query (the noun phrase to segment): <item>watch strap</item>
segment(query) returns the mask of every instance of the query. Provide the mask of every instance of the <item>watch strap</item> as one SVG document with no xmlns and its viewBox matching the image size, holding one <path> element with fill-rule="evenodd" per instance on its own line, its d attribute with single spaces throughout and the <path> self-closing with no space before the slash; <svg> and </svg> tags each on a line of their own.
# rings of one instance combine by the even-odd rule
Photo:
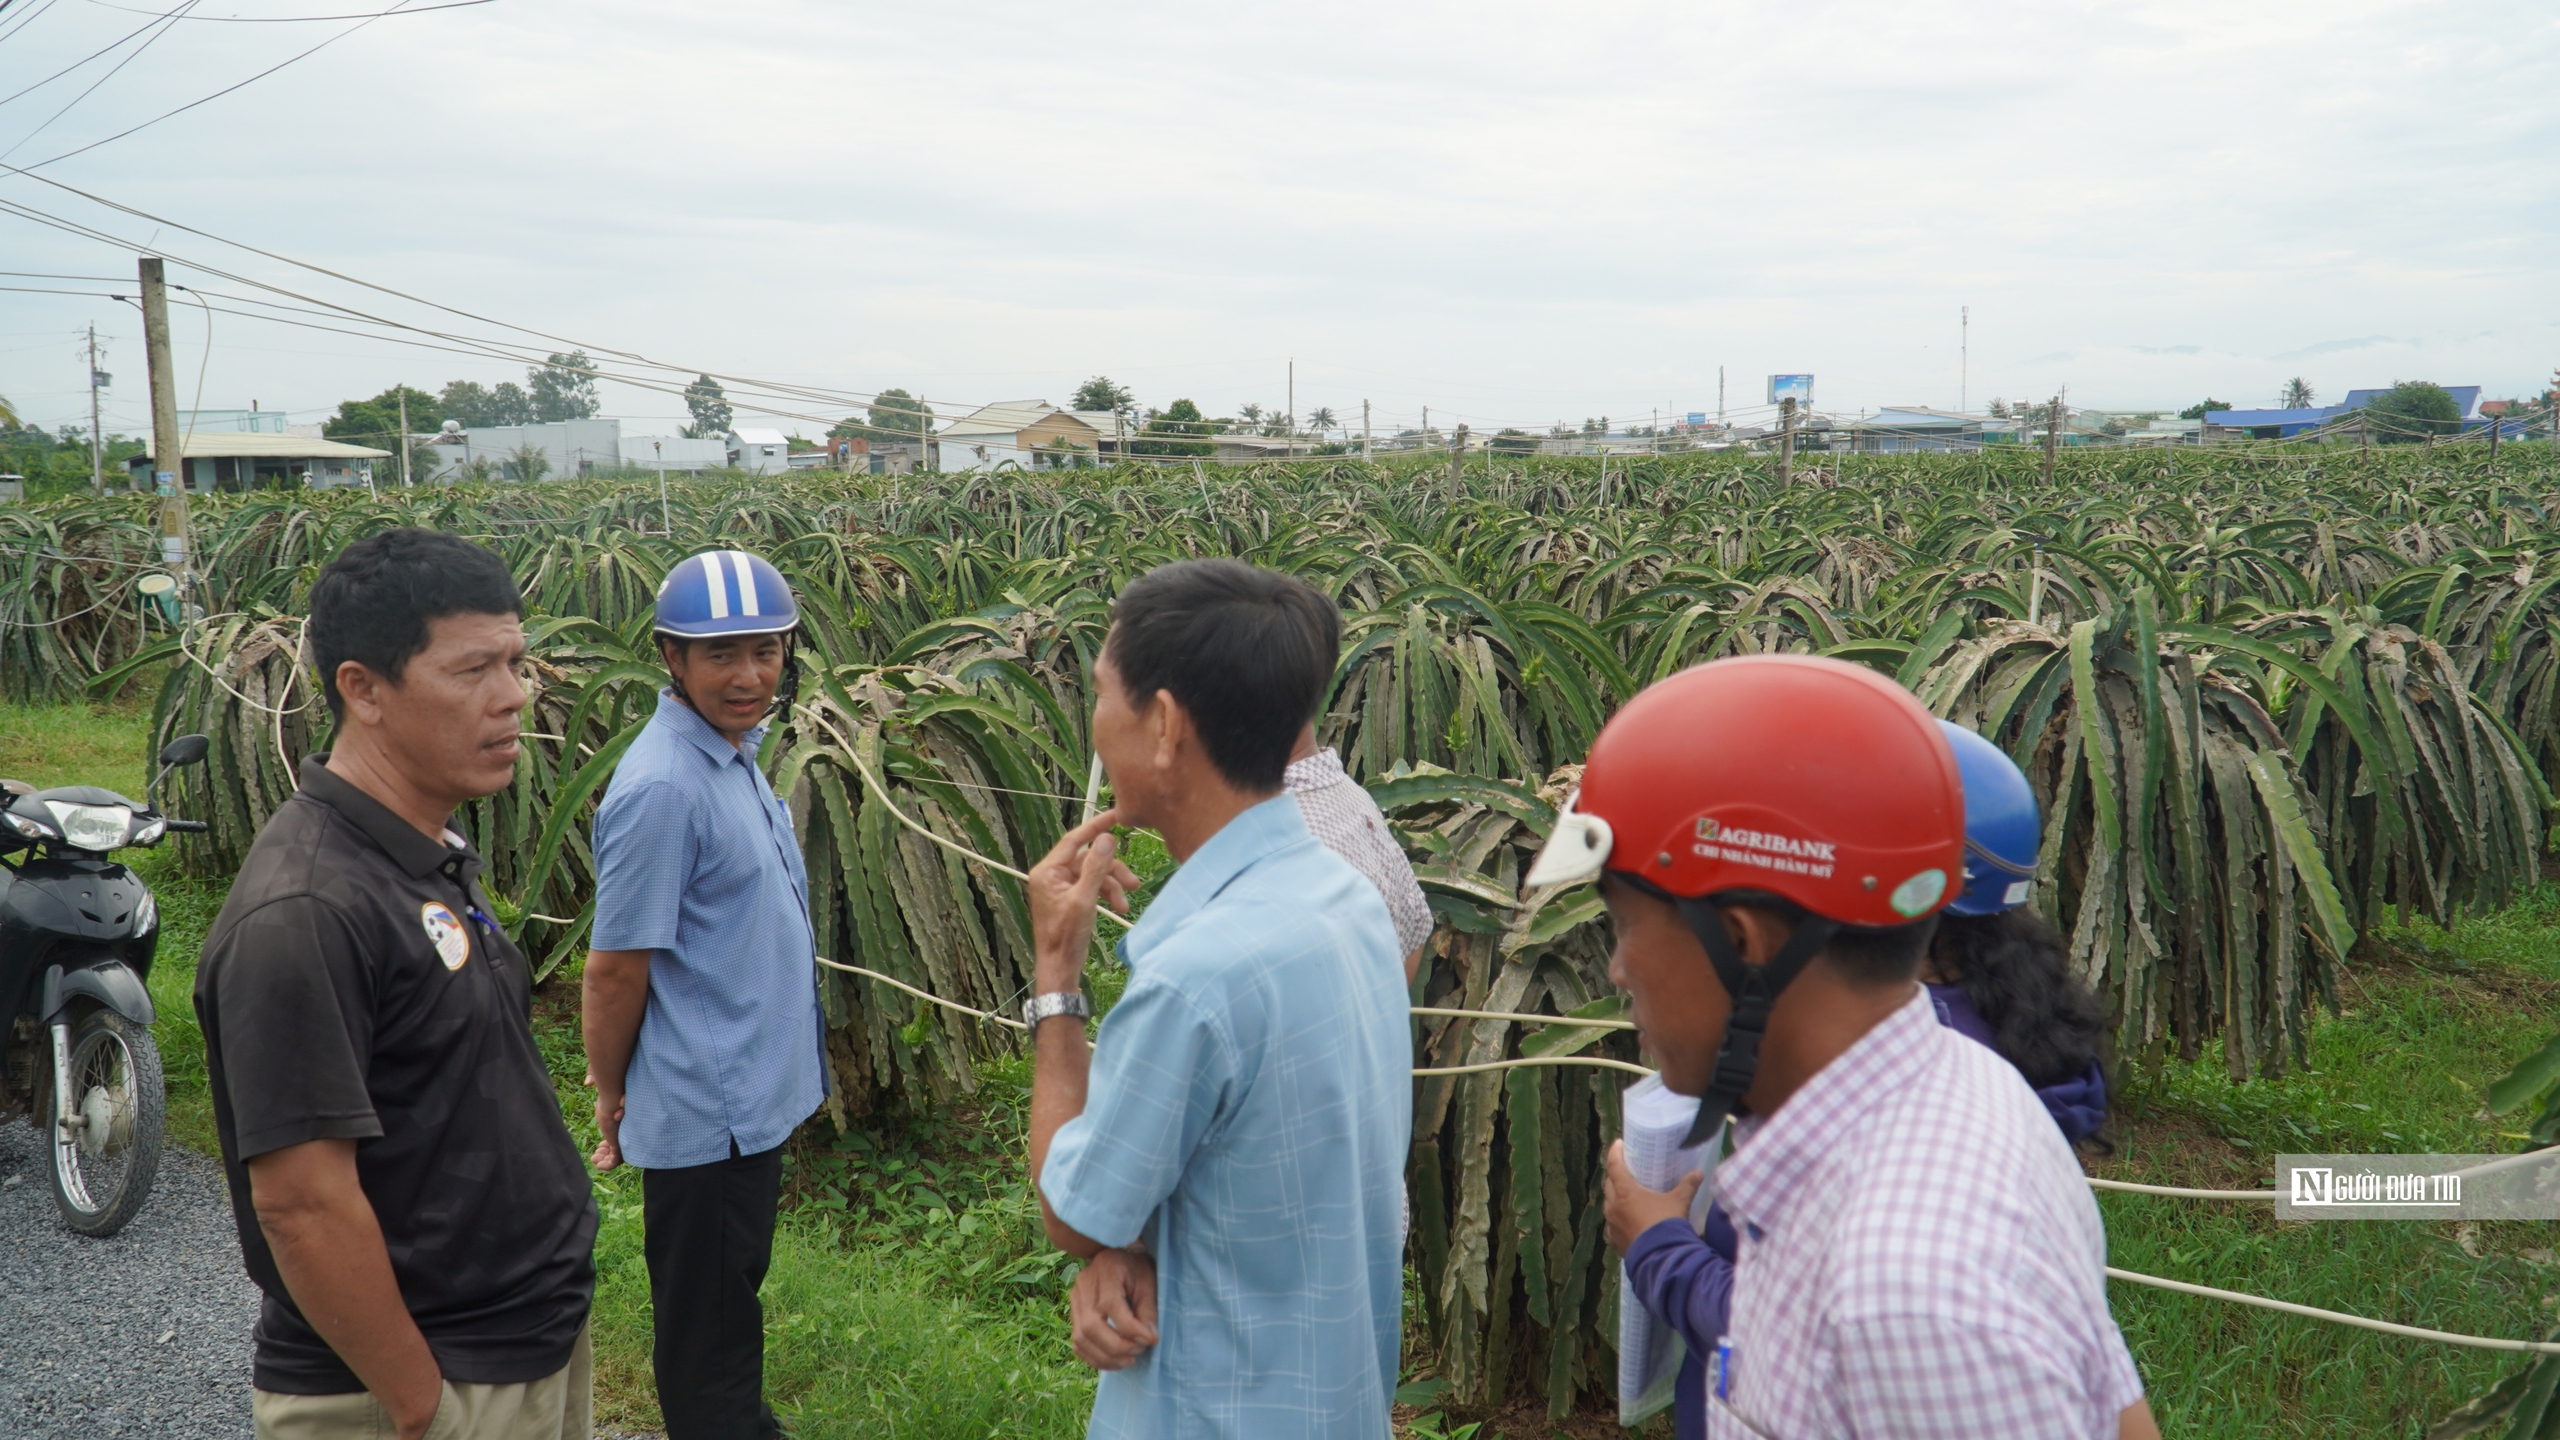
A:
<svg viewBox="0 0 2560 1440">
<path fill-rule="evenodd" d="M 1089 1018 L 1092 1012 L 1088 997 L 1080 991 L 1061 991 L 1036 995 L 1024 1003 L 1022 1014 L 1026 1028 L 1036 1031 L 1044 1020 L 1071 1015 L 1080 1019 Z"/>
</svg>

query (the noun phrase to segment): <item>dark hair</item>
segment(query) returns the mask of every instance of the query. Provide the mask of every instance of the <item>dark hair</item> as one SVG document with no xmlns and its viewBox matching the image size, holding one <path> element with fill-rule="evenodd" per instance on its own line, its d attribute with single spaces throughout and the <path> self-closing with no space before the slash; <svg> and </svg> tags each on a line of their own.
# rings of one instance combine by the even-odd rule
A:
<svg viewBox="0 0 2560 1440">
<path fill-rule="evenodd" d="M 2069 974 L 2067 948 L 2058 932 L 2036 913 L 2021 907 L 1986 916 L 1947 916 L 1939 931 L 1933 955 L 1947 982 L 1959 985 L 1994 1035 L 1996 1050 L 2037 1088 L 2077 1079 L 2099 1055 L 2107 1020 L 2101 1002 Z"/>
<path fill-rule="evenodd" d="M 395 685 L 401 681 L 407 660 L 427 648 L 431 620 L 454 613 L 522 615 L 522 595 L 503 561 L 489 549 L 448 533 L 415 527 L 400 527 L 379 532 L 349 545 L 322 570 L 310 593 L 308 633 L 331 712 L 342 719 L 344 706 L 335 679 L 340 664 L 352 659 Z"/>
<path fill-rule="evenodd" d="M 1333 603 L 1299 579 L 1229 559 L 1204 559 L 1161 565 L 1124 588 L 1114 604 L 1106 651 L 1133 703 L 1144 705 L 1159 691 L 1169 691 L 1191 716 L 1211 763 L 1229 783 L 1256 793 L 1278 790 L 1301 727 L 1315 714 L 1338 656 L 1341 621 Z"/>
</svg>

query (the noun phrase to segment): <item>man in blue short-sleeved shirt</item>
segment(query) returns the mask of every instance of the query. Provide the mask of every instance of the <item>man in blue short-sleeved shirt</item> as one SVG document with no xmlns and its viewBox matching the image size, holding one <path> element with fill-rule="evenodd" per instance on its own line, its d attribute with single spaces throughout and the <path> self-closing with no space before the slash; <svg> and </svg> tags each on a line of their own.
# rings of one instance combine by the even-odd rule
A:
<svg viewBox="0 0 2560 1440">
<path fill-rule="evenodd" d="M 654 1308 L 654 1370 L 669 1440 L 723 1440 L 781 1433 L 762 1397 L 760 1285 L 769 1259 L 780 1185 L 780 1146 L 822 1101 L 825 1085 L 805 872 L 788 811 L 754 763 L 786 664 L 797 607 L 772 567 L 740 551 L 715 551 L 686 560 L 671 573 L 658 598 L 658 638 L 672 678 L 655 714 L 621 760 L 593 826 L 597 919 L 585 977 L 583 1022 L 597 1103 L 599 1170 L 626 1161 L 644 1168 L 644 1229 Z"/>
<path fill-rule="evenodd" d="M 1311 836 L 1282 775 L 1302 723 L 1314 712 L 1339 645 L 1334 607 L 1300 582 L 1227 560 L 1163 566 L 1123 591 L 1096 675 L 1095 745 L 1113 784 L 1115 807 L 1069 833 L 1031 873 L 1035 939 L 1033 1166 L 1052 1240 L 1088 1261 L 1071 1294 L 1076 1352 L 1102 1372 L 1089 1434 L 1098 1437 L 1386 1437 L 1399 1357 L 1403 1171 L 1411 1127 L 1410 1049 L 1402 953 L 1378 889 Z M 1182 865 L 1125 940 L 1129 980 L 1087 1060 L 1080 979 L 1098 901 L 1121 909 L 1136 877 L 1114 858 L 1113 823 L 1151 826 Z"/>
</svg>

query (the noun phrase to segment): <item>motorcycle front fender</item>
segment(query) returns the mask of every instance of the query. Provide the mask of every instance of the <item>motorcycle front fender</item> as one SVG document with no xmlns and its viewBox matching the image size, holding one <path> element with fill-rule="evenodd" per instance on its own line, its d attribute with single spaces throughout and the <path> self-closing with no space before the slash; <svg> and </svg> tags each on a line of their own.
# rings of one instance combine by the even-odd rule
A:
<svg viewBox="0 0 2560 1440">
<path fill-rule="evenodd" d="M 121 961 L 110 960 L 66 971 L 61 965 L 48 967 L 43 980 L 38 1016 L 41 1022 L 50 1026 L 72 999 L 89 998 L 137 1025 L 148 1027 L 157 1019 L 154 1007 L 143 981 Z"/>
</svg>

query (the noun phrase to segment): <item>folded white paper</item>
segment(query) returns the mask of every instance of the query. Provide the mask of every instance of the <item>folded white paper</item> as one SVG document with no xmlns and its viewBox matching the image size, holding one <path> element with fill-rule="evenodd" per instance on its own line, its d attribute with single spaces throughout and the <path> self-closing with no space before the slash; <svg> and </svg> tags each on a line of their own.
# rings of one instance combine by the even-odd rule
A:
<svg viewBox="0 0 2560 1440">
<path fill-rule="evenodd" d="M 1649 1189 L 1667 1190 L 1692 1171 L 1704 1171 L 1709 1179 L 1699 1189 L 1688 1218 L 1693 1229 L 1701 1232 L 1712 1200 L 1712 1174 L 1723 1141 L 1721 1132 L 1697 1146 L 1683 1149 L 1680 1144 L 1696 1119 L 1699 1100 L 1668 1091 L 1657 1076 L 1648 1076 L 1623 1092 L 1622 1129 L 1627 1164 L 1635 1180 Z M 1619 1310 L 1619 1385 L 1621 1425 L 1634 1426 L 1671 1405 L 1685 1347 L 1677 1331 L 1653 1315 L 1635 1293 L 1622 1264 Z"/>
</svg>

